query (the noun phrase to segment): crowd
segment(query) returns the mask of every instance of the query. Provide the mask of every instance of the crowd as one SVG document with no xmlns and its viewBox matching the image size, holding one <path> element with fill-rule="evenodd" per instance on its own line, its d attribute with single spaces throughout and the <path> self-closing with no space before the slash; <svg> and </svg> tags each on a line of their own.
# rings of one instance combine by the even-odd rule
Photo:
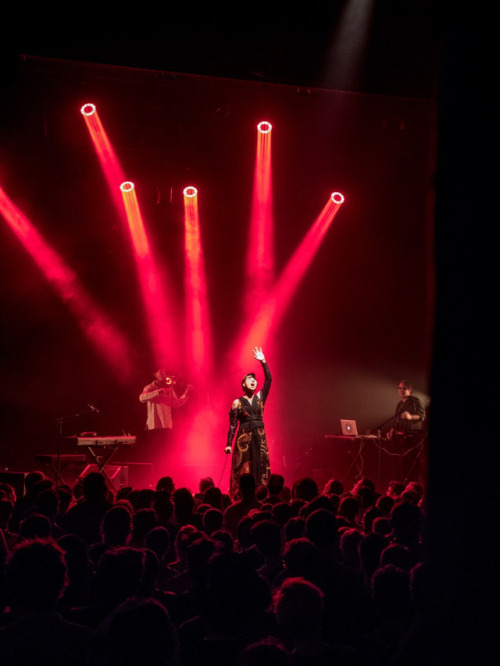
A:
<svg viewBox="0 0 500 666">
<path fill-rule="evenodd" d="M 161 477 L 154 489 L 122 488 L 113 494 L 100 473 L 90 473 L 73 487 L 57 486 L 37 470 L 26 475 L 24 496 L 16 497 L 13 487 L 0 483 L 0 661 L 4 666 L 30 664 L 85 666 L 163 666 L 260 665 L 404 666 L 425 664 L 425 656 L 410 648 L 418 640 L 425 583 L 423 540 L 425 528 L 425 493 L 421 484 L 392 482 L 381 490 L 367 477 L 348 488 L 334 478 L 320 489 L 314 479 L 306 476 L 287 486 L 282 475 L 271 475 L 265 487 L 256 487 L 253 476 L 242 474 L 237 495 L 233 499 L 219 489 L 209 477 L 201 479 L 196 492 L 177 486 L 171 477 Z"/>
</svg>

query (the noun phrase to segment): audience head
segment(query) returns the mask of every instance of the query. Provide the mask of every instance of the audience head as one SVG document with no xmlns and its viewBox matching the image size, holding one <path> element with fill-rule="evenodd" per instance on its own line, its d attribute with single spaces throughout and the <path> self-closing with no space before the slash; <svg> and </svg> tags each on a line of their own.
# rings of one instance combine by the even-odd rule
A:
<svg viewBox="0 0 500 666">
<path fill-rule="evenodd" d="M 239 487 L 240 495 L 242 499 L 252 499 L 255 497 L 256 487 L 256 482 L 254 478 L 251 474 L 242 474 L 239 478 Z"/>
<path fill-rule="evenodd" d="M 125 505 L 115 505 L 106 511 L 101 522 L 100 528 L 102 540 L 106 543 L 112 545 L 125 545 L 128 541 L 131 535 L 132 519 L 131 511 Z"/>
<path fill-rule="evenodd" d="M 346 496 L 341 500 L 338 511 L 338 517 L 345 520 L 348 523 L 352 524 L 356 524 L 359 510 L 359 501 L 353 496 Z"/>
<path fill-rule="evenodd" d="M 285 546 L 283 560 L 287 572 L 290 577 L 301 577 L 311 581 L 316 581 L 321 572 L 322 562 L 321 549 L 305 537 L 290 540 Z"/>
<path fill-rule="evenodd" d="M 301 516 L 292 516 L 286 523 L 284 527 L 285 533 L 285 540 L 287 541 L 304 536 L 305 532 L 305 518 Z"/>
<path fill-rule="evenodd" d="M 207 504 L 216 509 L 223 511 L 224 509 L 224 504 L 222 492 L 219 488 L 215 486 L 211 486 L 205 490 L 203 497 L 203 503 Z"/>
<path fill-rule="evenodd" d="M 408 548 L 400 544 L 392 543 L 385 547 L 380 556 L 380 566 L 384 566 L 390 564 L 394 565 L 403 570 L 409 572 L 412 566 L 413 562 L 412 554 Z"/>
<path fill-rule="evenodd" d="M 376 503 L 376 507 L 381 511 L 382 515 L 388 517 L 390 514 L 395 502 L 394 498 L 388 495 L 383 495 L 378 498 Z"/>
<path fill-rule="evenodd" d="M 326 495 L 330 495 L 334 494 L 340 496 L 344 493 L 344 487 L 341 481 L 333 478 L 326 482 L 323 492 Z"/>
<path fill-rule="evenodd" d="M 52 524 L 49 518 L 42 514 L 34 513 L 29 515 L 21 521 L 19 529 L 19 536 L 25 539 L 39 539 L 37 538 L 47 539 L 51 534 Z"/>
<path fill-rule="evenodd" d="M 361 567 L 363 571 L 366 581 L 371 580 L 371 577 L 375 570 L 379 567 L 381 554 L 384 549 L 389 543 L 387 538 L 383 535 L 372 532 L 366 535 L 363 535 L 359 543 L 358 549 Z"/>
<path fill-rule="evenodd" d="M 253 565 L 236 553 L 217 553 L 210 559 L 206 592 L 206 609 L 211 631 L 233 638 L 235 634 L 245 630 L 261 619 L 271 603 L 271 596 L 270 585 L 255 570 Z"/>
<path fill-rule="evenodd" d="M 214 532 L 222 528 L 223 520 L 223 512 L 219 509 L 213 508 L 209 508 L 203 513 L 202 524 L 203 530 L 206 534 L 210 536 Z"/>
<path fill-rule="evenodd" d="M 379 517 L 383 517 L 383 515 L 379 508 L 375 506 L 371 506 L 363 515 L 363 529 L 365 533 L 369 533 L 369 532 L 373 531 L 373 523 L 375 519 Z"/>
<path fill-rule="evenodd" d="M 108 604 L 114 605 L 139 593 L 144 571 L 145 557 L 144 551 L 127 546 L 123 546 L 105 552 L 99 560 L 96 570 L 96 590 L 101 600 Z"/>
<path fill-rule="evenodd" d="M 221 529 L 217 530 L 210 535 L 211 540 L 214 542 L 215 552 L 220 553 L 230 553 L 234 552 L 234 541 L 232 536 L 227 530 Z"/>
<path fill-rule="evenodd" d="M 291 666 L 291 658 L 288 652 L 282 644 L 275 638 L 268 637 L 245 647 L 235 662 L 237 666 Z"/>
<path fill-rule="evenodd" d="M 304 641 L 319 640 L 322 629 L 324 604 L 322 591 L 312 583 L 302 578 L 290 578 L 285 580 L 275 595 L 274 607 L 277 620 L 286 637 L 294 643 Z"/>
<path fill-rule="evenodd" d="M 267 486 L 267 491 L 270 496 L 278 497 L 282 491 L 284 487 L 284 483 L 285 481 L 283 476 L 279 474 L 271 474 L 268 481 Z"/>
<path fill-rule="evenodd" d="M 202 536 L 201 532 L 191 525 L 183 525 L 178 531 L 175 538 L 175 544 L 174 542 L 176 556 L 178 562 L 184 565 L 187 563 L 187 552 L 189 545 Z"/>
<path fill-rule="evenodd" d="M 67 571 L 63 549 L 50 539 L 35 539 L 20 544 L 10 553 L 5 570 L 5 583 L 9 604 L 13 607 L 35 612 L 40 612 L 54 609 L 67 583 Z"/>
<path fill-rule="evenodd" d="M 13 486 L 7 483 L 0 483 L 0 499 L 6 499 L 13 503 L 15 502 L 17 498 L 15 490 Z"/>
<path fill-rule="evenodd" d="M 343 531 L 340 540 L 340 550 L 343 563 L 355 569 L 359 569 L 360 565 L 358 548 L 362 537 L 360 531 L 354 528 L 348 528 Z"/>
<path fill-rule="evenodd" d="M 278 523 L 283 528 L 290 518 L 292 518 L 292 508 L 288 502 L 278 502 L 273 505 L 271 512 L 273 517 Z"/>
<path fill-rule="evenodd" d="M 405 486 L 401 481 L 393 480 L 388 483 L 386 494 L 394 499 L 398 499 L 404 490 Z"/>
<path fill-rule="evenodd" d="M 251 527 L 251 537 L 259 553 L 265 558 L 280 557 L 282 550 L 282 536 L 280 527 L 274 520 L 259 520 Z"/>
<path fill-rule="evenodd" d="M 410 620 L 412 616 L 411 598 L 410 591 L 410 579 L 409 572 L 403 570 L 392 564 L 388 564 L 377 569 L 373 574 L 371 584 L 372 596 L 375 608 L 380 618 L 384 620 L 390 620 L 407 624 Z"/>
<path fill-rule="evenodd" d="M 118 605 L 110 614 L 99 628 L 96 645 L 96 663 L 111 666 L 136 666 L 141 663 L 150 666 L 168 666 L 178 663 L 178 643 L 176 630 L 165 607 L 153 598 L 130 598 Z"/>
<path fill-rule="evenodd" d="M 201 494 L 202 494 L 209 488 L 215 486 L 215 483 L 212 477 L 208 476 L 204 477 L 202 477 L 199 482 L 199 489 Z"/>
<path fill-rule="evenodd" d="M 308 502 L 312 500 L 319 495 L 318 487 L 316 482 L 313 478 L 309 477 L 303 477 L 295 482 L 292 489 L 292 494 L 294 498 L 300 499 Z"/>
<path fill-rule="evenodd" d="M 91 472 L 84 477 L 83 482 L 83 495 L 85 499 L 90 502 L 100 502 L 105 500 L 108 494 L 108 488 L 104 476 L 99 472 Z"/>
<path fill-rule="evenodd" d="M 169 476 L 162 476 L 158 481 L 156 487 L 156 491 L 165 491 L 172 495 L 175 490 L 175 485 L 173 479 Z"/>
<path fill-rule="evenodd" d="M 25 475 L 24 483 L 26 495 L 33 495 L 34 490 L 37 483 L 46 479 L 45 475 L 40 471 L 35 470 Z"/>
<path fill-rule="evenodd" d="M 318 509 L 307 517 L 305 527 L 305 536 L 309 539 L 322 550 L 329 550 L 337 544 L 339 539 L 338 524 L 336 518 L 332 512 L 326 509 Z"/>
<path fill-rule="evenodd" d="M 194 510 L 195 502 L 194 496 L 188 488 L 183 487 L 176 489 L 173 496 L 174 506 L 174 512 L 177 518 L 181 519 L 191 516 Z"/>
<path fill-rule="evenodd" d="M 415 543 L 419 539 L 422 527 L 422 512 L 420 508 L 414 504 L 406 503 L 401 503 L 395 505 L 391 513 L 391 522 L 393 527 L 395 540 L 406 545 L 409 543 Z"/>
<path fill-rule="evenodd" d="M 380 534 L 388 538 L 391 538 L 393 534 L 392 524 L 389 518 L 384 516 L 379 516 L 374 519 L 372 526 L 372 531 L 378 534 Z"/>
<path fill-rule="evenodd" d="M 155 493 L 155 496 L 153 502 L 153 507 L 156 513 L 158 521 L 161 525 L 166 525 L 170 523 L 174 512 L 174 504 L 168 491 L 163 490 Z"/>
<path fill-rule="evenodd" d="M 155 552 L 160 560 L 166 556 L 169 550 L 171 542 L 170 532 L 163 526 L 154 527 L 147 535 L 145 542 L 145 547 Z"/>
<path fill-rule="evenodd" d="M 142 542 L 150 531 L 157 526 L 157 518 L 156 513 L 153 508 L 143 508 L 134 512 L 132 519 L 132 535 L 135 541 L 136 542 L 140 541 Z"/>
</svg>

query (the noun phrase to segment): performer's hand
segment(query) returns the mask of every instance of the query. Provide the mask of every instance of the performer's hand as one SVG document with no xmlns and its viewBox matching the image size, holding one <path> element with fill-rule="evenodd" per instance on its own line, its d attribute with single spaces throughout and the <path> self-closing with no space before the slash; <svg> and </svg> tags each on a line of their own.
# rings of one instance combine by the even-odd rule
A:
<svg viewBox="0 0 500 666">
<path fill-rule="evenodd" d="M 224 451 L 226 454 L 230 454 L 231 452 L 231 448 L 232 447 L 229 446 L 225 447 Z"/>
<path fill-rule="evenodd" d="M 256 359 L 262 362 L 265 362 L 265 357 L 263 351 L 262 353 L 262 348 L 254 347 L 253 352 L 254 355 Z"/>
<path fill-rule="evenodd" d="M 393 437 L 394 433 L 394 429 L 392 427 L 386 434 L 386 438 L 389 440 L 391 440 Z"/>
<path fill-rule="evenodd" d="M 413 420 L 412 417 L 412 416 L 408 411 L 404 411 L 403 413 L 402 411 L 401 417 L 405 419 L 406 420 Z"/>
</svg>

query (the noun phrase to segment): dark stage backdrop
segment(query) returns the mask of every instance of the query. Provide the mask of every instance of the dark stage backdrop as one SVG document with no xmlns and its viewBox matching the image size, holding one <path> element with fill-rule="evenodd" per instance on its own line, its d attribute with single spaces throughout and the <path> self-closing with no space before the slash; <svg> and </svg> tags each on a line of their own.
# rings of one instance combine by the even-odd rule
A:
<svg viewBox="0 0 500 666">
<path fill-rule="evenodd" d="M 97 354 L 72 315 L 3 220 L 0 226 L 1 378 L 0 468 L 32 469 L 36 453 L 55 451 L 59 417 L 65 417 L 63 436 L 91 430 L 108 435 L 143 432 L 146 410 L 137 397 L 154 370 L 134 261 L 127 233 L 116 213 L 79 108 L 86 102 L 94 102 L 128 178 L 135 182 L 145 223 L 157 257 L 170 274 L 179 304 L 183 301 L 184 268 L 182 188 L 191 184 L 199 188 L 201 226 L 216 360 L 215 375 L 196 387 L 191 402 L 176 414 L 178 440 L 202 406 L 214 409 L 216 425 L 208 441 L 202 441 L 204 469 L 196 468 L 190 482 L 205 471 L 220 480 L 229 405 L 239 393 L 240 375 L 228 377 L 223 359 L 242 323 L 243 270 L 250 216 L 257 123 L 265 119 L 273 124 L 273 191 L 277 272 L 281 271 L 334 190 L 342 192 L 346 198 L 266 351 L 274 378 L 266 418 L 273 468 L 290 478 L 301 472 L 304 451 L 321 450 L 325 468 L 331 467 L 328 456 L 336 455 L 325 435 L 340 434 L 340 418 L 356 418 L 361 433 L 393 415 L 400 378 L 412 379 L 416 393 L 429 406 L 428 382 L 432 332 L 433 291 L 432 216 L 434 161 L 434 105 L 429 101 L 86 64 L 28 57 L 21 59 L 3 108 L 0 185 L 78 275 L 84 286 L 133 344 L 133 375 L 129 382 L 120 381 Z M 183 337 L 183 314 L 176 311 L 176 332 Z M 342 477 L 347 463 L 342 451 L 340 467 L 333 472 Z M 88 403 L 98 406 L 101 415 L 89 414 Z M 183 359 L 177 359 L 177 372 L 183 371 Z M 256 367 L 249 350 L 249 369 Z"/>
</svg>

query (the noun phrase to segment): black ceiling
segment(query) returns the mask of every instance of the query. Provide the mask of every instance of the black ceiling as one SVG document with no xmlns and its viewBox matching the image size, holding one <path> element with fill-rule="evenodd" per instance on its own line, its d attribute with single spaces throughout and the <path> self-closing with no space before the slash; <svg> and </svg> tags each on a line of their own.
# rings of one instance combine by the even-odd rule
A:
<svg viewBox="0 0 500 666">
<path fill-rule="evenodd" d="M 434 95 L 435 75 L 435 46 L 438 21 L 437 12 L 429 1 L 375 0 L 357 0 L 360 6 L 372 6 L 371 22 L 365 42 L 362 69 L 359 79 L 346 82 L 337 71 L 327 71 L 328 53 L 348 2 L 344 0 L 326 2 L 310 2 L 293 6 L 280 3 L 224 5 L 211 3 L 164 3 L 111 11 L 82 5 L 70 14 L 68 9 L 50 10 L 45 6 L 31 8 L 21 16 L 14 10 L 8 66 L 15 71 L 15 58 L 20 54 L 187 73 L 322 87 L 388 95 L 429 98 Z"/>
</svg>

